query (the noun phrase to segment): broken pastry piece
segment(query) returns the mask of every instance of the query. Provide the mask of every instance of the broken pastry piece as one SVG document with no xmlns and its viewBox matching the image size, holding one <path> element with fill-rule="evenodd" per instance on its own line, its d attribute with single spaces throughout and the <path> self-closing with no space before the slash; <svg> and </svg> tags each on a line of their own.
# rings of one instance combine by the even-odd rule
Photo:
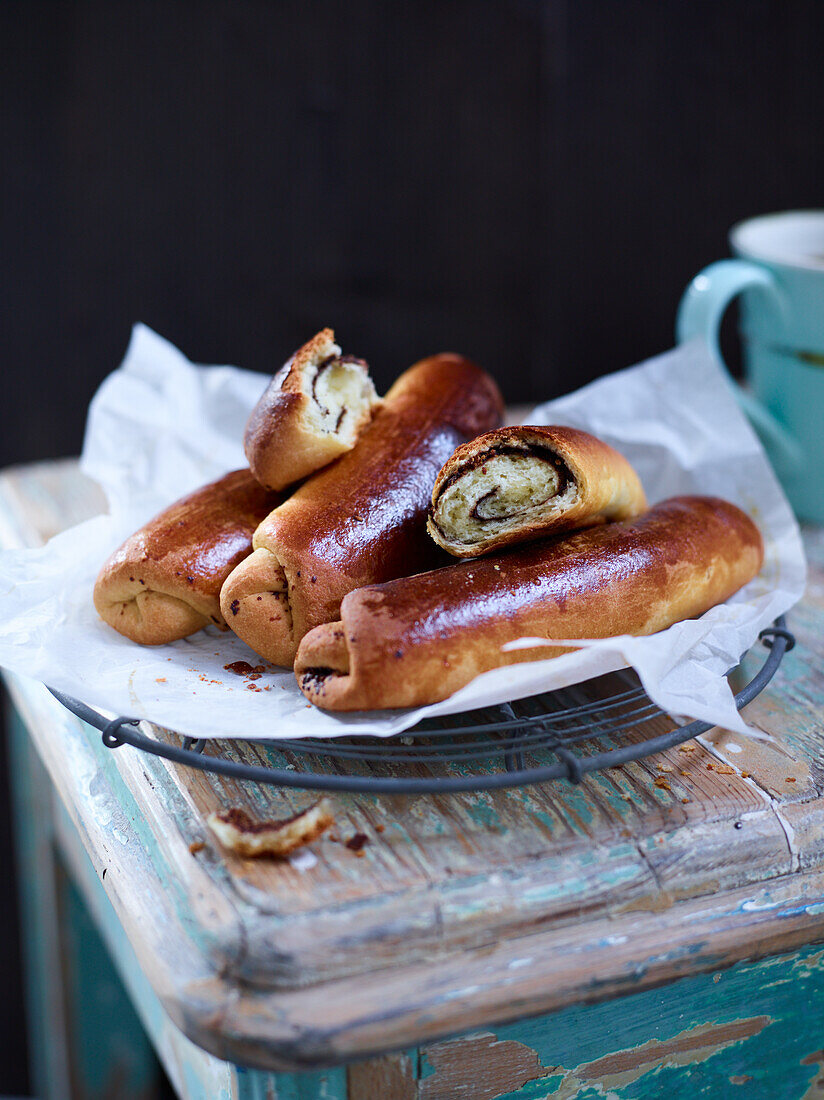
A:
<svg viewBox="0 0 824 1100">
<path fill-rule="evenodd" d="M 459 447 L 439 472 L 432 493 L 428 530 L 434 540 L 455 557 L 474 557 L 503 546 L 600 523 L 629 519 L 646 509 L 645 496 L 637 474 L 626 459 L 613 448 L 588 433 L 568 427 L 515 426 L 492 431 Z"/>
<path fill-rule="evenodd" d="M 106 562 L 98 575 L 93 594 L 94 604 L 101 617 L 119 633 L 142 645 L 160 645 L 188 636 L 211 623 L 225 630 L 226 624 L 219 606 L 220 589 L 227 576 L 252 550 L 252 536 L 259 523 L 283 497 L 265 491 L 245 469 L 234 471 L 177 501 L 133 534 Z"/>
<path fill-rule="evenodd" d="M 301 638 L 316 625 L 338 619 L 341 599 L 355 588 L 434 568 L 446 559 L 426 533 L 426 516 L 432 484 L 439 469 L 457 445 L 500 423 L 503 409 L 501 394 L 488 374 L 462 356 L 444 353 L 420 361 L 398 378 L 354 449 L 312 477 L 261 523 L 254 536 L 254 552 L 228 577 L 221 594 L 223 613 L 232 630 L 258 654 L 275 664 L 291 666 Z"/>
<path fill-rule="evenodd" d="M 324 329 L 296 352 L 273 378 L 249 417 L 244 434 L 244 449 L 251 471 L 260 484 L 271 490 L 279 490 L 306 477 L 351 449 L 380 404 L 365 361 L 342 353 L 331 329 Z"/>
<path fill-rule="evenodd" d="M 234 808 L 211 813 L 207 819 L 207 823 L 217 837 L 223 847 L 245 857 L 255 857 L 266 855 L 282 857 L 320 837 L 335 821 L 327 799 L 321 799 L 310 807 L 286 819 L 278 821 L 255 821 L 244 809 Z"/>
<path fill-rule="evenodd" d="M 732 595 L 756 575 L 763 561 L 763 540 L 750 518 L 733 504 L 711 497 L 678 497 L 659 503 L 636 519 L 589 528 L 570 535 L 534 542 L 475 561 L 461 561 L 431 572 L 353 591 L 342 601 L 340 621 L 319 626 L 303 638 L 295 663 L 296 680 L 308 701 L 335 712 L 425 705 L 445 699 L 483 672 L 522 662 L 554 658 L 577 648 L 567 640 L 652 634 L 682 620 L 696 618 Z M 563 642 L 511 649 L 503 647 L 523 637 Z"/>
</svg>

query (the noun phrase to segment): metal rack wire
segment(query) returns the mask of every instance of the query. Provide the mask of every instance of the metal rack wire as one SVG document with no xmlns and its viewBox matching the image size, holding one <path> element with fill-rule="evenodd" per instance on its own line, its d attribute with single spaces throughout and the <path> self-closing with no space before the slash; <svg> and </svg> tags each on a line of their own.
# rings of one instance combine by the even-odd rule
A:
<svg viewBox="0 0 824 1100">
<path fill-rule="evenodd" d="M 591 698 L 580 685 L 481 710 L 422 722 L 405 733 L 390 738 L 352 737 L 255 742 L 256 751 L 267 763 L 251 764 L 237 758 L 237 742 L 202 741 L 183 736 L 178 744 L 148 735 L 139 728 L 141 719 L 126 717 L 108 718 L 87 705 L 57 691 L 51 693 L 75 715 L 102 732 L 103 744 L 112 749 L 127 745 L 183 765 L 244 780 L 316 790 L 411 794 L 497 789 L 564 778 L 578 784 L 586 774 L 644 758 L 694 738 L 712 728 L 709 723 L 694 721 L 651 736 L 642 726 L 672 723 L 646 694 L 634 674 L 626 670 L 587 684 L 587 691 L 603 691 L 601 698 Z M 759 694 L 774 676 L 784 656 L 796 643 L 782 616 L 758 637 L 769 650 L 764 664 L 735 697 L 739 710 Z"/>
</svg>

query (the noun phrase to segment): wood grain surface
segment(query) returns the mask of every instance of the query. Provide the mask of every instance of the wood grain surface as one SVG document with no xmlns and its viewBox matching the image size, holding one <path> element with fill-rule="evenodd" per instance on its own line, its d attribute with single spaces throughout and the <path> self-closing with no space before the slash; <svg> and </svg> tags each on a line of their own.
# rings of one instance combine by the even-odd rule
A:
<svg viewBox="0 0 824 1100">
<path fill-rule="evenodd" d="M 426 797 L 333 796 L 336 827 L 312 848 L 318 862 L 303 871 L 286 862 L 244 860 L 221 850 L 204 825 L 210 810 L 239 805 L 256 815 L 281 817 L 313 801 L 310 793 L 244 784 L 182 769 L 124 747 L 113 753 L 37 685 L 10 677 L 13 696 L 91 857 L 142 965 L 163 1004 L 188 1036 L 223 1058 L 280 1069 L 337 1062 L 645 988 L 686 975 L 824 939 L 824 847 L 822 677 L 824 642 L 824 535 L 806 533 L 812 575 L 805 601 L 790 618 L 799 643 L 768 690 L 748 707 L 748 719 L 770 736 L 762 742 L 719 731 L 659 756 L 588 777 L 578 788 L 562 782 L 504 792 Z M 98 492 L 69 461 L 8 471 L 0 477 L 0 539 L 3 545 L 31 545 L 101 509 Z M 217 747 L 250 762 L 272 759 L 275 749 L 238 743 Z M 341 843 L 357 832 L 369 839 L 359 854 Z M 754 651 L 739 675 L 748 676 L 764 659 Z M 636 733 L 664 732 L 667 720 L 658 718 Z M 597 682 L 587 692 L 608 690 Z"/>
</svg>

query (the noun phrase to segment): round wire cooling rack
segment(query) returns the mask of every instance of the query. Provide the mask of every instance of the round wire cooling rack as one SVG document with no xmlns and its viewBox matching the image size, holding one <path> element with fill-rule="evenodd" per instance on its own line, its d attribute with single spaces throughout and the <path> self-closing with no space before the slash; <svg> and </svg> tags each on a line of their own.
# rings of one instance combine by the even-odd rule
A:
<svg viewBox="0 0 824 1100">
<path fill-rule="evenodd" d="M 52 688 L 52 694 L 76 716 L 102 732 L 103 744 L 112 749 L 127 745 L 183 765 L 237 779 L 305 789 L 393 794 L 442 793 L 503 788 L 565 778 L 576 784 L 588 773 L 642 759 L 704 734 L 712 724 L 698 721 L 672 726 L 673 721 L 650 700 L 633 672 L 626 670 L 583 684 L 513 702 L 422 722 L 403 733 L 387 738 L 368 736 L 248 742 L 261 763 L 255 765 L 238 758 L 237 741 L 198 740 L 180 735 L 178 744 L 140 731 L 141 719 L 126 717 L 108 718 L 96 710 Z M 758 636 L 768 650 L 764 664 L 734 696 L 739 710 L 756 697 L 773 678 L 785 654 L 796 644 L 782 617 Z"/>
</svg>

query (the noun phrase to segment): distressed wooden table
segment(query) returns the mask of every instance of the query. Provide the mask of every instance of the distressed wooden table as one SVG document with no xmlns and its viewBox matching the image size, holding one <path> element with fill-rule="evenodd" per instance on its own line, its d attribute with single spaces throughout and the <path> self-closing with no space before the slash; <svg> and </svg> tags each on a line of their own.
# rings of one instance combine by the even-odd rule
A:
<svg viewBox="0 0 824 1100">
<path fill-rule="evenodd" d="M 13 763 L 36 1082 L 40 1097 L 153 1096 L 152 1048 L 181 1097 L 424 1100 L 710 1094 L 796 1100 L 824 1090 L 824 951 L 812 945 L 824 941 L 824 532 L 805 534 L 812 569 L 807 595 L 789 621 L 799 640 L 770 688 L 748 707 L 748 719 L 773 738 L 757 742 L 719 731 L 660 756 L 568 784 L 446 797 L 333 797 L 339 837 L 364 833 L 369 841 L 358 854 L 327 838 L 314 846 L 318 863 L 303 872 L 286 862 L 252 862 L 223 852 L 203 825 L 209 810 L 229 804 L 280 817 L 312 801 L 311 794 L 244 785 L 185 770 L 127 748 L 107 750 L 97 733 L 66 712 L 39 684 L 9 675 Z M 100 510 L 102 500 L 71 461 L 9 470 L 0 476 L 0 543 L 31 546 Z M 239 745 L 243 759 L 259 762 L 264 749 Z M 744 661 L 749 674 L 764 660 L 760 652 Z"/>
</svg>

